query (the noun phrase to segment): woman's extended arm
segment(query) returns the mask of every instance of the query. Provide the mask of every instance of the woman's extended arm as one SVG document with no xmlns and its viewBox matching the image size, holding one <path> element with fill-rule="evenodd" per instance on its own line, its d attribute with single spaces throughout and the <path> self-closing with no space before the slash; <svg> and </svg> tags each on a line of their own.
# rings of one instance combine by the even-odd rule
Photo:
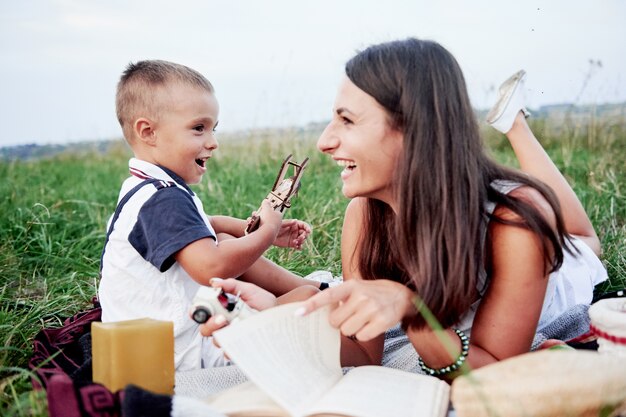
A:
<svg viewBox="0 0 626 417">
<path fill-rule="evenodd" d="M 317 304 L 336 304 L 330 315 L 330 323 L 342 331 L 341 360 L 342 366 L 355 366 L 381 363 L 384 343 L 384 332 L 402 319 L 403 309 L 411 309 L 411 292 L 404 286 L 390 280 L 363 280 L 358 269 L 359 246 L 360 234 L 363 229 L 365 198 L 355 198 L 349 203 L 345 213 L 342 235 L 341 251 L 342 255 L 342 269 L 345 282 L 340 286 L 328 289 L 312 298 L 312 304 L 308 304 L 307 311 L 315 309 Z"/>
<path fill-rule="evenodd" d="M 268 309 L 278 305 L 305 300 L 320 291 L 310 286 L 299 287 L 279 297 L 274 296 L 273 294 L 254 284 L 245 282 L 231 278 L 227 279 L 214 278 L 210 280 L 210 286 L 221 288 L 226 292 L 232 294 L 238 294 L 241 298 L 250 307 L 259 311 Z M 200 325 L 200 331 L 203 336 L 210 336 L 217 330 L 228 325 L 225 316 L 211 316 L 208 321 Z"/>
<path fill-rule="evenodd" d="M 364 199 L 358 198 L 351 200 L 346 209 L 342 231 L 341 246 L 342 274 L 345 282 L 355 279 L 362 279 L 358 269 L 358 242 L 360 238 L 359 234 L 362 229 L 363 221 L 363 217 Z M 382 362 L 382 356 L 384 339 L 384 335 L 378 337 L 372 340 L 365 342 L 361 342 L 350 338 L 342 334 L 341 349 L 341 362 L 343 366 L 378 365 Z"/>
<path fill-rule="evenodd" d="M 468 363 L 473 369 L 529 351 L 540 315 L 548 282 L 540 238 L 532 232 L 520 227 L 491 222 L 489 230 L 489 239 L 488 246 L 491 273 L 489 286 L 481 302 L 472 325 Z M 415 330 L 410 329 L 408 333 L 409 338 L 424 361 L 429 367 L 437 369 L 451 364 L 460 352 L 461 342 L 451 329 L 446 330 L 453 344 L 453 360 L 431 329 Z M 549 205 L 538 192 L 527 187 L 512 191 L 519 197 L 525 199 L 539 209 L 553 225 L 554 216 Z M 495 215 L 510 220 L 519 220 L 516 214 L 507 209 L 497 208 Z"/>
</svg>

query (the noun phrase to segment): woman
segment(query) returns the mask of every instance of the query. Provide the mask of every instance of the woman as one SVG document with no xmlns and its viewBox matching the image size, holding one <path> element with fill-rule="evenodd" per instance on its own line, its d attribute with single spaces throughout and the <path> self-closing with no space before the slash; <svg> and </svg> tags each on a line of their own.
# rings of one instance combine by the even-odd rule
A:
<svg viewBox="0 0 626 417">
<path fill-rule="evenodd" d="M 503 167 L 485 155 L 461 70 L 451 54 L 435 42 L 410 39 L 371 46 L 358 54 L 346 64 L 346 77 L 339 88 L 332 119 L 318 142 L 318 148 L 332 157 L 342 168 L 343 194 L 352 199 L 346 211 L 342 236 L 342 266 L 345 283 L 313 296 L 304 304 L 303 315 L 325 304 L 333 304 L 329 321 L 348 338 L 342 346 L 342 364 L 351 365 L 382 362 L 384 333 L 401 321 L 406 334 L 402 348 L 408 347 L 417 358 L 422 372 L 444 377 L 451 376 L 465 360 L 474 368 L 529 351 L 535 334 L 574 304 L 591 303 L 593 286 L 607 277 L 597 257 L 601 250 L 598 238 L 578 199 L 531 132 L 525 120 L 519 85 L 524 75 L 521 71 L 502 85 L 500 99 L 487 119 L 508 136 L 524 173 Z M 436 331 L 425 321 L 429 312 L 444 329 Z"/>
</svg>

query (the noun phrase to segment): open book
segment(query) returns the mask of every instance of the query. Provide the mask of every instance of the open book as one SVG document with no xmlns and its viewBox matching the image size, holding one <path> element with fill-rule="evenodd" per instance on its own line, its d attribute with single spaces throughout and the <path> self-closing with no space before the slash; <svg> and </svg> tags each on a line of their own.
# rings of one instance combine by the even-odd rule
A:
<svg viewBox="0 0 626 417">
<path fill-rule="evenodd" d="M 449 385 L 437 378 L 409 373 L 380 366 L 367 366 L 354 368 L 344 376 L 340 362 L 340 334 L 328 322 L 328 308 L 321 309 L 304 317 L 295 316 L 294 312 L 302 303 L 292 303 L 267 310 L 222 329 L 213 335 L 231 358 L 249 378 L 249 382 L 222 392 L 206 400 L 212 408 L 230 416 L 287 416 L 298 417 L 328 415 L 359 417 L 405 416 L 410 417 L 444 417 L 447 413 L 449 402 Z"/>
</svg>

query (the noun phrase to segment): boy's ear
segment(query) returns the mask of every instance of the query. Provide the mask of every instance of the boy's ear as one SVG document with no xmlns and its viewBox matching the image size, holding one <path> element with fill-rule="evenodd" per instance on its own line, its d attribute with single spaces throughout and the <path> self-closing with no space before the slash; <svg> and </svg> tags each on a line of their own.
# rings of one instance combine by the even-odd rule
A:
<svg viewBox="0 0 626 417">
<path fill-rule="evenodd" d="M 152 145 L 156 142 L 156 138 L 154 126 L 154 122 L 152 120 L 145 118 L 139 118 L 135 120 L 133 127 L 135 135 L 140 141 L 148 145 Z"/>
</svg>

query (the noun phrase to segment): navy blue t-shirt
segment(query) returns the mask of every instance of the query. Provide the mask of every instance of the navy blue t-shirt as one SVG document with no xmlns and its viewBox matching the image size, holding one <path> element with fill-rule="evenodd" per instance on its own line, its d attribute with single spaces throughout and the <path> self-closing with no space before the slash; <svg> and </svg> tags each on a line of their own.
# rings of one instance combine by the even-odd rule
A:
<svg viewBox="0 0 626 417">
<path fill-rule="evenodd" d="M 183 248 L 195 241 L 207 237 L 216 239 L 215 235 L 210 231 L 196 207 L 192 198 L 187 191 L 174 186 L 159 190 L 153 194 L 151 198 L 146 201 L 139 211 L 137 221 L 128 238 L 131 244 L 145 260 L 151 263 L 162 272 L 167 271 L 175 262 L 174 255 Z"/>
</svg>

